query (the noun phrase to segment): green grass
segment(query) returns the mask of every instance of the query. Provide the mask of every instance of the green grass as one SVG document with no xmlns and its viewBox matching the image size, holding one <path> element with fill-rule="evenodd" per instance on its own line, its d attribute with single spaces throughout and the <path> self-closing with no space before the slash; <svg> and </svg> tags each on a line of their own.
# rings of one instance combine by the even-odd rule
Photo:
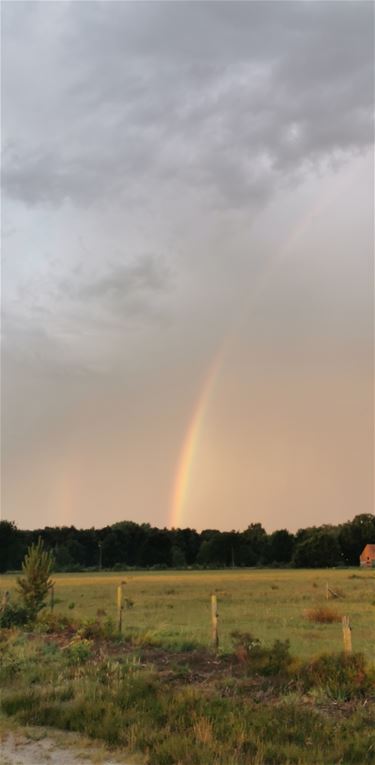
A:
<svg viewBox="0 0 375 765">
<path fill-rule="evenodd" d="M 180 647 L 194 642 L 207 647 L 210 642 L 210 594 L 216 592 L 218 600 L 221 649 L 228 650 L 231 644 L 230 635 L 233 630 L 249 631 L 268 644 L 277 638 L 290 640 L 292 655 L 305 658 L 342 649 L 341 623 L 323 624 L 311 622 L 306 617 L 306 611 L 328 605 L 333 607 L 338 613 L 349 615 L 352 627 L 353 649 L 364 653 L 370 660 L 374 658 L 375 620 L 375 572 L 356 569 L 329 570 L 249 570 L 161 572 L 138 572 L 54 575 L 56 599 L 55 611 L 66 615 L 71 619 L 96 618 L 98 610 L 105 611 L 108 617 L 116 618 L 116 586 L 126 579 L 125 594 L 134 605 L 124 611 L 124 630 L 131 633 L 147 633 L 149 637 L 170 646 Z M 13 590 L 16 577 L 3 574 L 0 578 L 0 598 L 2 589 Z M 328 603 L 325 596 L 327 582 L 334 591 L 340 590 L 344 597 Z"/>
</svg>

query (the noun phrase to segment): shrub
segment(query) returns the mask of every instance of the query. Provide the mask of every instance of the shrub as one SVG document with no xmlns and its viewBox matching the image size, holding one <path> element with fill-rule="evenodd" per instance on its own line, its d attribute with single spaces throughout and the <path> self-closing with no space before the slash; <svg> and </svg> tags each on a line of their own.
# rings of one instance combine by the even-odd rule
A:
<svg viewBox="0 0 375 765">
<path fill-rule="evenodd" d="M 67 630 L 71 631 L 75 630 L 75 626 L 67 616 L 60 614 L 42 612 L 38 617 L 35 626 L 35 631 L 39 633 L 45 633 L 47 634 L 63 632 Z"/>
<path fill-rule="evenodd" d="M 86 662 L 92 655 L 93 642 L 90 640 L 81 637 L 77 634 L 71 641 L 65 649 L 70 663 L 76 665 Z"/>
<path fill-rule="evenodd" d="M 112 568 L 112 571 L 120 572 L 126 570 L 126 565 L 123 563 L 118 563 L 120 562 L 116 563 L 115 563 Z"/>
<path fill-rule="evenodd" d="M 97 619 L 88 619 L 81 623 L 77 631 L 77 635 L 81 638 L 88 639 L 99 639 L 105 637 L 109 637 L 113 634 L 114 630 L 114 624 L 112 619 L 108 619 L 103 623 Z"/>
<path fill-rule="evenodd" d="M 305 616 L 309 621 L 319 623 L 332 623 L 341 621 L 341 615 L 334 610 L 328 607 L 316 607 L 305 611 Z"/>
<path fill-rule="evenodd" d="M 342 700 L 348 700 L 354 697 L 365 695 L 374 685 L 374 680 L 367 668 L 365 660 L 362 654 L 340 654 L 325 654 L 301 666 L 299 676 L 302 681 L 305 690 L 309 690 L 314 687 L 321 687 L 326 694 L 332 698 Z"/>
<path fill-rule="evenodd" d="M 29 613 L 27 609 L 23 606 L 19 604 L 13 603 L 8 602 L 0 611 L 0 628 L 11 628 L 15 626 L 23 626 L 28 622 L 29 618 Z"/>
<path fill-rule="evenodd" d="M 251 652 L 254 652 L 254 649 L 260 647 L 260 640 L 252 635 L 252 633 L 248 632 L 243 632 L 236 630 L 237 631 L 232 631 L 231 636 L 234 648 L 234 651 L 239 661 L 244 662 L 248 660 Z"/>
<path fill-rule="evenodd" d="M 277 639 L 273 644 L 271 648 L 268 648 L 267 662 L 265 674 L 269 675 L 282 674 L 286 673 L 293 660 L 290 654 L 290 644 L 289 640 L 282 641 Z"/>
<path fill-rule="evenodd" d="M 246 665 L 248 670 L 263 675 L 274 675 L 287 673 L 288 669 L 292 662 L 292 658 L 289 650 L 290 644 L 288 640 L 284 641 L 276 640 L 271 647 L 263 646 L 260 641 L 250 633 L 235 631 L 230 634 L 234 642 L 235 652 L 238 659 Z"/>
</svg>

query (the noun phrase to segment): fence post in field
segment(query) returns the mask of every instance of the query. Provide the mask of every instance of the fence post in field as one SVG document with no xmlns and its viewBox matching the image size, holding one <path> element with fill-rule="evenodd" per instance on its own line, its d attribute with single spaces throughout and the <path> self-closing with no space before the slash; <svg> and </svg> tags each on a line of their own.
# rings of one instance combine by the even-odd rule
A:
<svg viewBox="0 0 375 765">
<path fill-rule="evenodd" d="M 121 634 L 122 628 L 122 609 L 123 611 L 122 601 L 123 591 L 122 584 L 120 584 L 117 588 L 117 614 L 118 630 Z"/>
<path fill-rule="evenodd" d="M 5 609 L 9 602 L 10 596 L 9 591 L 5 591 L 3 595 L 2 600 L 1 608 L 4 609 Z"/>
<path fill-rule="evenodd" d="M 54 586 L 53 583 L 50 589 L 50 608 L 51 612 L 53 612 L 54 606 Z"/>
<path fill-rule="evenodd" d="M 352 652 L 352 642 L 351 629 L 349 620 L 349 616 L 343 616 L 342 619 L 343 641 L 344 645 L 344 652 L 348 654 Z"/>
<path fill-rule="evenodd" d="M 338 592 L 334 591 L 328 584 L 328 582 L 327 581 L 326 588 L 326 595 L 327 601 L 330 597 L 335 598 L 340 598 L 341 596 Z"/>
<path fill-rule="evenodd" d="M 211 612 L 212 634 L 212 640 L 215 652 L 217 652 L 219 647 L 218 623 L 217 599 L 217 595 L 211 594 Z"/>
</svg>

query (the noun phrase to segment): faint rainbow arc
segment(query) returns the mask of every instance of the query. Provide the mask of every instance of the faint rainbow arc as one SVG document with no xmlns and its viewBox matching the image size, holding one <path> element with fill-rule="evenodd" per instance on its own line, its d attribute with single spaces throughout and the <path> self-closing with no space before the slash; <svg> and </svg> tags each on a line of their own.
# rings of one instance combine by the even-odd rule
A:
<svg viewBox="0 0 375 765">
<path fill-rule="evenodd" d="M 194 457 L 194 455 L 201 432 L 205 413 L 219 369 L 222 363 L 223 351 L 223 344 L 221 344 L 219 351 L 215 356 L 203 383 L 198 397 L 188 426 L 180 453 L 173 487 L 172 500 L 172 509 L 170 519 L 170 524 L 172 527 L 176 525 L 181 517 L 183 508 L 186 498 Z"/>
<path fill-rule="evenodd" d="M 227 331 L 209 366 L 209 369 L 199 393 L 188 425 L 180 452 L 173 484 L 172 498 L 169 525 L 175 528 L 181 521 L 183 511 L 186 500 L 194 456 L 201 431 L 207 407 L 214 385 L 222 364 L 229 338 L 231 332 Z M 280 250 L 270 263 L 268 268 L 260 278 L 252 296 L 260 295 L 261 289 L 266 285 L 278 265 L 290 255 L 293 245 L 309 226 L 320 211 L 326 207 L 328 202 L 337 197 L 339 191 L 327 200 L 327 196 L 320 197 L 313 209 L 308 211 L 304 218 L 293 227 Z"/>
</svg>

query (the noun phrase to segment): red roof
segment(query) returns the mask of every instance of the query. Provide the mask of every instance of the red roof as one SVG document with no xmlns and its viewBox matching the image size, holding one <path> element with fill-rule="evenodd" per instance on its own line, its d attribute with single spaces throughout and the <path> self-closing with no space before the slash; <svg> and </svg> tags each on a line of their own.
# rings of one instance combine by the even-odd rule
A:
<svg viewBox="0 0 375 765">
<path fill-rule="evenodd" d="M 375 560 L 375 544 L 367 544 L 364 548 L 360 556 L 361 560 L 362 558 L 366 558 L 368 557 Z"/>
</svg>

